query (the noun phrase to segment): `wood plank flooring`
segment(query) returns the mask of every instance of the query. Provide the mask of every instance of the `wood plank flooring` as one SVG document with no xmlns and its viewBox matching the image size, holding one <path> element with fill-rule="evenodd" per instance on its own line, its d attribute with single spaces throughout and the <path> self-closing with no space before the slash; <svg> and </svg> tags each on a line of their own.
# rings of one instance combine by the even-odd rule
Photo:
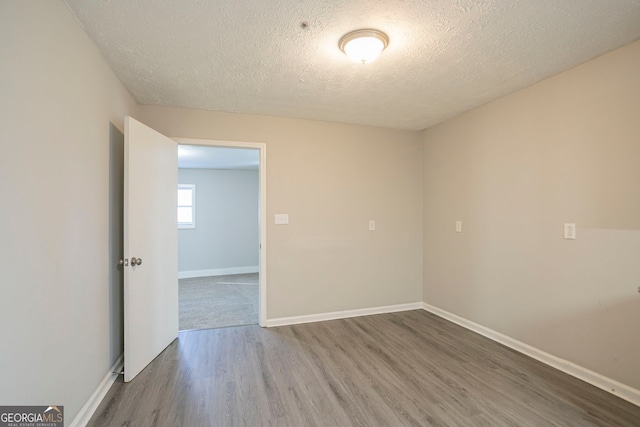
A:
<svg viewBox="0 0 640 427">
<path fill-rule="evenodd" d="M 640 408 L 592 386 L 425 311 L 413 311 L 266 329 L 250 326 L 185 332 L 131 383 L 115 383 L 90 421 L 89 426 L 301 426 L 640 426 Z"/>
</svg>

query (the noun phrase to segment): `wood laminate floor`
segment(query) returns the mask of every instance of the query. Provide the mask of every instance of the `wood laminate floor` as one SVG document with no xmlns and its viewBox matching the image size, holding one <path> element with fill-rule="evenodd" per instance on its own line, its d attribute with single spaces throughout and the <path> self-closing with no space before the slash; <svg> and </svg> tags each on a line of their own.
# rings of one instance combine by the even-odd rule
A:
<svg viewBox="0 0 640 427">
<path fill-rule="evenodd" d="M 89 426 L 297 426 L 640 426 L 640 408 L 590 385 L 429 313 L 418 310 L 412 311 L 266 329 L 250 326 L 185 332 L 129 384 L 115 383 L 91 419 Z"/>
</svg>

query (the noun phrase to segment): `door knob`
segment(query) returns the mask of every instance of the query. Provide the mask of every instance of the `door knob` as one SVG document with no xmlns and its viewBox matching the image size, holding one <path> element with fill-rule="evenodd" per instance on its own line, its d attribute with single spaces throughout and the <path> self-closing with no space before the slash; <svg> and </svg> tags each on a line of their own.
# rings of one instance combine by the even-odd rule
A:
<svg viewBox="0 0 640 427">
<path fill-rule="evenodd" d="M 131 260 L 131 265 L 133 266 L 137 265 L 138 266 L 142 264 L 142 259 L 140 258 L 132 257 Z"/>
<path fill-rule="evenodd" d="M 124 266 L 125 266 L 125 267 L 129 265 L 129 260 L 125 258 L 126 259 L 120 259 L 119 261 L 119 265 Z"/>
</svg>

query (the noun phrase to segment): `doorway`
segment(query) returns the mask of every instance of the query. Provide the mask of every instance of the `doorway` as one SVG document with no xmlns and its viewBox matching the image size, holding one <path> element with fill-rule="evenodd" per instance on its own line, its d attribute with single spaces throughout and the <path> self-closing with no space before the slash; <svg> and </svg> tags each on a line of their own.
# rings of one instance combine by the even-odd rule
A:
<svg viewBox="0 0 640 427">
<path fill-rule="evenodd" d="M 123 170 L 124 174 L 122 200 L 123 214 L 122 223 L 123 247 L 118 264 L 123 271 L 124 381 L 129 382 L 179 336 L 178 281 L 178 251 L 176 217 L 176 191 L 178 183 L 178 144 L 190 145 L 251 148 L 259 151 L 259 222 L 259 305 L 258 320 L 260 326 L 266 327 L 267 312 L 266 237 L 266 144 L 184 139 L 170 139 L 127 115 L 125 119 Z"/>
<path fill-rule="evenodd" d="M 266 156 L 264 144 L 184 139 L 175 139 L 178 143 L 178 216 L 179 326 L 180 331 L 257 324 L 264 326 L 266 321 L 265 229 L 264 231 Z"/>
</svg>

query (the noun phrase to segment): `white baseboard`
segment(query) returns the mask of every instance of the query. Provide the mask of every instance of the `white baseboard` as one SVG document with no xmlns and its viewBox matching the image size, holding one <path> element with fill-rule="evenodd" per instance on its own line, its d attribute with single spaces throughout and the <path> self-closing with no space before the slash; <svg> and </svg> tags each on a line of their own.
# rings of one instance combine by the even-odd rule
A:
<svg viewBox="0 0 640 427">
<path fill-rule="evenodd" d="M 238 274 L 259 273 L 259 266 L 247 266 L 245 267 L 240 267 L 224 268 L 204 270 L 200 270 L 186 271 L 178 272 L 178 279 L 203 277 L 216 276 Z"/>
<path fill-rule="evenodd" d="M 355 317 L 371 315 L 404 311 L 422 309 L 422 303 L 412 303 L 378 307 L 341 311 L 308 315 L 269 319 L 265 322 L 267 327 L 272 327 L 308 323 L 331 320 Z"/>
<path fill-rule="evenodd" d="M 117 378 L 119 374 L 115 374 L 112 372 L 121 372 L 123 368 L 123 353 L 116 360 L 114 364 L 98 386 L 96 390 L 82 408 L 69 427 L 85 427 Z"/>
<path fill-rule="evenodd" d="M 486 337 L 533 358 L 545 364 L 568 374 L 619 397 L 635 405 L 640 406 L 640 390 L 638 390 L 573 363 L 550 354 L 512 338 L 449 312 L 423 302 L 423 309 Z"/>
</svg>

